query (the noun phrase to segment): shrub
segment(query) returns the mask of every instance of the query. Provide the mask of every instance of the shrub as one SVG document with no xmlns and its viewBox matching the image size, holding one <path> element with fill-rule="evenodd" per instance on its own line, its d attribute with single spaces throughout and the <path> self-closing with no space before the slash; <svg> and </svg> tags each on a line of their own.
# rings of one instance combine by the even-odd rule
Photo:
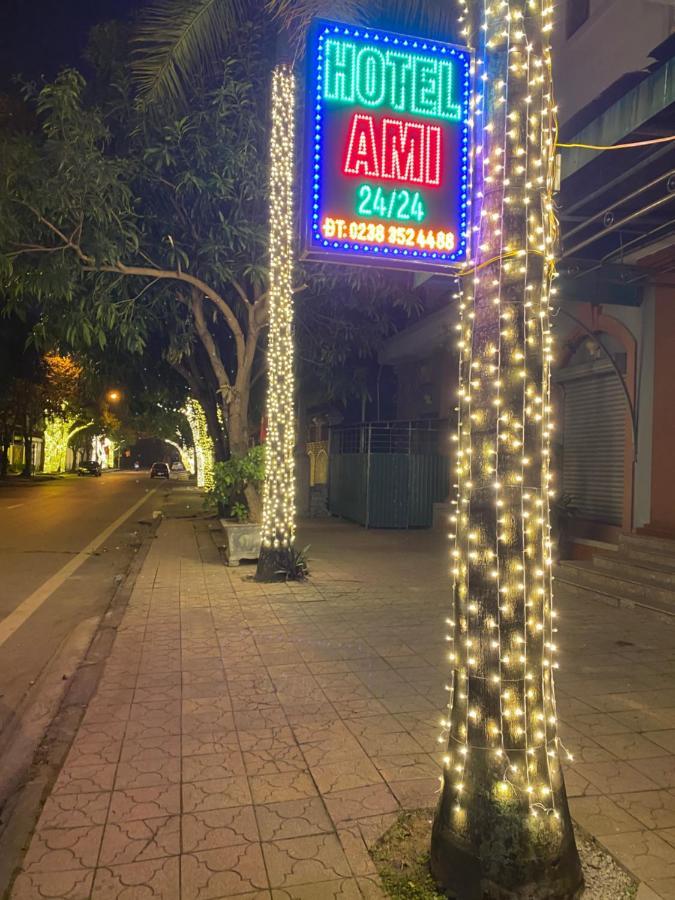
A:
<svg viewBox="0 0 675 900">
<path fill-rule="evenodd" d="M 214 467 L 214 486 L 208 495 L 209 500 L 217 505 L 219 513 L 225 517 L 232 517 L 243 523 L 247 518 L 249 513 L 245 495 L 245 488 L 250 485 L 258 489 L 264 480 L 264 448 L 261 444 L 249 449 L 243 457 L 231 457 L 228 461 L 216 463 Z"/>
</svg>

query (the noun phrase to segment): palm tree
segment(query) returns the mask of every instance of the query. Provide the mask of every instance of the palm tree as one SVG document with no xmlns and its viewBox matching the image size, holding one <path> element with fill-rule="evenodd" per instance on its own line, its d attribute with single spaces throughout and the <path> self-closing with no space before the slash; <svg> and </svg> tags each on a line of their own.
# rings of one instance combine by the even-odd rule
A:
<svg viewBox="0 0 675 900">
<path fill-rule="evenodd" d="M 438 882 L 463 900 L 537 897 L 541 900 L 568 900 L 577 895 L 582 879 L 559 761 L 553 681 L 555 645 L 551 591 L 548 495 L 550 339 L 548 316 L 557 228 L 551 201 L 555 125 L 548 46 L 552 7 L 549 0 L 458 0 L 465 28 L 478 47 L 478 122 L 483 125 L 473 213 L 477 235 L 474 266 L 461 292 L 461 396 L 458 463 L 459 499 L 456 532 L 451 696 L 442 787 L 432 834 L 431 869 Z M 179 102 L 191 71 L 212 65 L 232 37 L 240 18 L 255 13 L 253 0 L 156 0 L 139 31 L 138 69 L 146 96 Z M 309 20 L 318 13 L 348 20 L 367 17 L 369 24 L 450 38 L 454 23 L 449 0 L 363 0 L 332 0 L 329 10 L 323 0 L 268 0 L 267 9 L 298 48 Z"/>
<path fill-rule="evenodd" d="M 451 0 L 427 0 L 421 3 L 405 0 L 278 0 L 152 0 L 140 17 L 135 35 L 136 51 L 134 68 L 141 95 L 150 106 L 166 102 L 185 103 L 187 85 L 195 74 L 213 68 L 223 56 L 232 40 L 236 39 L 237 28 L 247 19 L 259 17 L 262 11 L 276 20 L 280 29 L 288 33 L 293 48 L 298 51 L 311 18 L 320 15 L 343 21 L 359 21 L 367 16 L 369 23 L 402 31 L 410 30 L 437 35 L 439 39 L 450 39 L 456 31 L 456 17 L 453 13 Z"/>
</svg>

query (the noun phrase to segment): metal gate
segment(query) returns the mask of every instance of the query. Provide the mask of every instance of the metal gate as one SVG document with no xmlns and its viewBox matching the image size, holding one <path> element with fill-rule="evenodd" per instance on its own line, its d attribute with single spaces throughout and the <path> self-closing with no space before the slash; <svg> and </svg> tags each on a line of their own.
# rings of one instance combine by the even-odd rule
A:
<svg viewBox="0 0 675 900">
<path fill-rule="evenodd" d="M 623 519 L 624 485 L 624 457 L 626 426 L 626 400 L 620 380 L 613 368 L 607 364 L 596 364 L 592 367 L 580 366 L 560 370 L 555 377 L 564 389 L 562 484 L 563 491 L 571 495 L 583 518 L 620 526 Z"/>
<path fill-rule="evenodd" d="M 331 429 L 329 475 L 329 512 L 373 528 L 392 528 L 431 527 L 434 503 L 447 500 L 449 492 L 449 426 L 447 421 L 385 422 L 339 427 Z"/>
</svg>

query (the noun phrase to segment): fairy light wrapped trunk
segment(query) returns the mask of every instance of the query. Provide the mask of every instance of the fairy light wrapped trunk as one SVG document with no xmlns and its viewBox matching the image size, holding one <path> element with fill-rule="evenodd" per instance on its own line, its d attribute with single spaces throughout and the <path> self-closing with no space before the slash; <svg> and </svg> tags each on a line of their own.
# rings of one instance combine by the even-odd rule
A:
<svg viewBox="0 0 675 900">
<path fill-rule="evenodd" d="M 207 491 L 212 490 L 214 485 L 214 447 L 209 432 L 205 413 L 201 403 L 194 398 L 189 398 L 182 411 L 185 415 L 192 433 L 194 448 L 194 456 L 198 487 L 203 488 Z"/>
<path fill-rule="evenodd" d="M 555 614 L 552 607 L 551 544 L 549 523 L 551 410 L 549 392 L 551 353 L 549 312 L 557 227 L 552 201 L 555 158 L 555 122 L 550 53 L 553 7 L 549 0 L 460 0 L 462 33 L 476 49 L 474 116 L 475 142 L 473 220 L 474 263 L 460 290 L 460 378 L 456 478 L 458 488 L 453 556 L 454 610 L 449 626 L 451 672 L 449 712 L 441 741 L 447 744 L 440 798 L 433 825 L 431 867 L 437 881 L 463 900 L 491 898 L 573 898 L 583 884 L 559 759 L 553 675 L 556 664 Z"/>
<path fill-rule="evenodd" d="M 295 431 L 294 394 L 293 300 L 292 285 L 294 246 L 293 200 L 295 144 L 295 77 L 289 64 L 280 64 L 274 70 L 272 82 L 272 129 L 270 151 L 270 251 L 267 422 L 267 433 L 265 447 L 265 477 L 263 490 L 262 546 L 257 572 L 257 579 L 267 581 L 277 578 L 292 547 L 295 536 L 295 489 L 294 466 Z"/>
</svg>

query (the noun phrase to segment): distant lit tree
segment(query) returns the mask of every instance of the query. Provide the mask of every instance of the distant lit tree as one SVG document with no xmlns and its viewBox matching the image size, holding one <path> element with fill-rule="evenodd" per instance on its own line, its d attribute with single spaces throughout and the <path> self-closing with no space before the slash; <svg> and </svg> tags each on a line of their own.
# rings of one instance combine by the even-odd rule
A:
<svg viewBox="0 0 675 900">
<path fill-rule="evenodd" d="M 82 368 L 71 357 L 54 354 L 48 354 L 44 360 L 46 371 L 46 386 L 44 394 L 44 471 L 49 472 L 63 472 L 66 468 L 68 447 L 73 438 L 93 424 L 93 419 L 88 416 L 88 411 L 83 408 L 81 389 Z"/>
</svg>

